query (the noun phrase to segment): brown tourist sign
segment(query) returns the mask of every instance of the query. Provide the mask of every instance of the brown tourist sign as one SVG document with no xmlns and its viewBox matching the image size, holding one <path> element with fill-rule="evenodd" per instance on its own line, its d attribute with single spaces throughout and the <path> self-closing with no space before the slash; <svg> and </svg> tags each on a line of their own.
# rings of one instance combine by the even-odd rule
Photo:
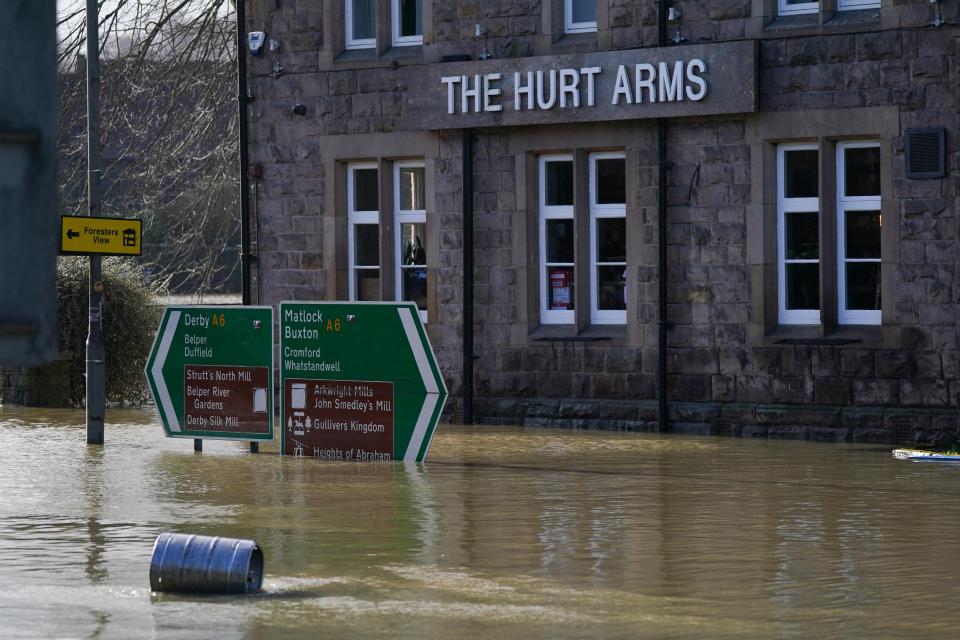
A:
<svg viewBox="0 0 960 640">
<path fill-rule="evenodd" d="M 754 41 L 711 44 L 467 62 L 433 65 L 428 73 L 417 67 L 406 97 L 405 113 L 409 127 L 430 129 L 547 124 L 575 122 L 696 116 L 754 112 L 757 108 L 757 55 Z"/>
</svg>

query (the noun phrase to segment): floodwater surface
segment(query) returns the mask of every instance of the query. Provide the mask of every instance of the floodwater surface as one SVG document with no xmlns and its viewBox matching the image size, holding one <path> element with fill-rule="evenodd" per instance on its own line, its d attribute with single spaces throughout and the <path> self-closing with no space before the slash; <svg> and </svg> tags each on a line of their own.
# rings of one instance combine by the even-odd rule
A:
<svg viewBox="0 0 960 640">
<path fill-rule="evenodd" d="M 82 412 L 0 408 L 0 638 L 497 638 L 957 638 L 960 621 L 960 466 L 894 460 L 885 447 L 533 429 L 441 426 L 426 464 L 358 464 L 249 454 L 242 443 L 205 441 L 203 454 L 194 454 L 191 440 L 165 439 L 152 411 L 108 412 L 105 447 L 86 446 Z M 151 594 L 148 573 L 153 541 L 163 531 L 255 538 L 265 552 L 264 593 L 247 597 L 206 597 Z"/>
</svg>

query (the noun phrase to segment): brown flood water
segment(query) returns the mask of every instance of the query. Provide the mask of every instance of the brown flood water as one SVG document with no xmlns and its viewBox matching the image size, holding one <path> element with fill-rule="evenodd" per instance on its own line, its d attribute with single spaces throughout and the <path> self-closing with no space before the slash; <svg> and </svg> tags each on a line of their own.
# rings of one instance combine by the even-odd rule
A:
<svg viewBox="0 0 960 640">
<path fill-rule="evenodd" d="M 683 638 L 951 638 L 960 636 L 960 466 L 894 461 L 886 447 L 508 428 L 441 426 L 427 464 L 366 465 L 252 455 L 239 443 L 206 441 L 203 454 L 193 454 L 191 441 L 165 439 L 152 411 L 109 412 L 105 448 L 85 446 L 82 413 L 5 408 L 0 416 L 0 637 L 27 638 Z M 266 551 L 265 592 L 253 597 L 152 596 L 147 573 L 154 538 L 166 530 L 255 538 Z"/>
</svg>

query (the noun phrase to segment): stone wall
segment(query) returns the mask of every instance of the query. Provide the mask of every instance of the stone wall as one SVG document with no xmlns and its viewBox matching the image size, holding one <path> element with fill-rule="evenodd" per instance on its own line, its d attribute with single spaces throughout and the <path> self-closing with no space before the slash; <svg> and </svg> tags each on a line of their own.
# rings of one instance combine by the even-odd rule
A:
<svg viewBox="0 0 960 640">
<path fill-rule="evenodd" d="M 930 28 L 931 10 L 926 0 L 884 1 L 879 17 L 861 12 L 800 24 L 785 24 L 764 13 L 772 3 L 755 0 L 675 1 L 685 15 L 679 28 L 690 44 L 758 38 L 759 114 L 766 118 L 871 116 L 873 107 L 895 109 L 898 134 L 890 137 L 890 188 L 883 197 L 896 214 L 895 250 L 883 256 L 893 267 L 892 301 L 885 301 L 884 339 L 844 344 L 777 344 L 751 330 L 769 331 L 762 314 L 772 292 L 756 279 L 751 211 L 765 211 L 757 171 L 761 145 L 748 137 L 760 115 L 672 120 L 669 127 L 668 238 L 669 322 L 668 391 L 674 428 L 694 432 L 867 441 L 956 439 L 960 393 L 957 224 L 958 39 L 951 27 Z M 248 1 L 249 28 L 265 29 L 282 43 L 279 55 L 268 53 L 251 63 L 251 161 L 264 166 L 256 190 L 260 303 L 273 304 L 285 299 L 320 299 L 337 294 L 330 271 L 346 250 L 337 244 L 337 161 L 381 158 L 381 143 L 403 134 L 408 74 L 455 53 L 476 57 L 483 45 L 497 57 L 541 56 L 574 48 L 638 48 L 656 44 L 656 4 L 609 0 L 605 28 L 587 45 L 543 33 L 549 2 L 433 0 L 426 44 L 401 56 L 386 52 L 355 60 L 330 50 L 330 3 Z M 657 325 L 656 141 L 652 122 L 637 121 L 628 153 L 634 154 L 631 276 L 637 301 L 624 334 L 600 341 L 542 340 L 524 310 L 529 295 L 526 255 L 516 240 L 523 235 L 522 154 L 512 146 L 524 129 L 480 128 L 474 131 L 476 414 L 485 421 L 629 429 L 652 429 L 656 419 Z M 462 326 L 461 132 L 416 132 L 424 142 L 434 187 L 429 224 L 439 226 L 436 258 L 430 261 L 436 283 L 429 332 L 452 393 L 448 415 L 459 411 Z M 909 180 L 905 178 L 902 130 L 918 126 L 946 126 L 949 176 L 940 180 Z M 308 106 L 306 118 L 291 113 L 295 102 Z M 477 22 L 487 27 L 485 39 L 472 38 Z M 270 69 L 279 60 L 285 71 L 275 78 Z M 947 19 L 956 22 L 956 7 L 946 7 Z M 547 150 L 565 148 L 561 137 Z"/>
</svg>

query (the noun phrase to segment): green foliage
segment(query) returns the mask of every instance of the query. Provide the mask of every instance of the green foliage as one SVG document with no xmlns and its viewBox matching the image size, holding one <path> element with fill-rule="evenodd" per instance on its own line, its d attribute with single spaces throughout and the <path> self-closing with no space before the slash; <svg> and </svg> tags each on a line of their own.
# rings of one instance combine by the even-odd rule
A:
<svg viewBox="0 0 960 640">
<path fill-rule="evenodd" d="M 143 371 L 160 317 L 159 308 L 153 291 L 143 284 L 143 271 L 131 258 L 106 258 L 102 262 L 102 279 L 104 290 L 102 317 L 106 359 L 105 368 L 107 402 L 115 403 L 131 403 L 142 404 L 148 397 Z M 70 401 L 79 406 L 85 402 L 86 343 L 88 328 L 88 259 L 81 257 L 63 257 L 58 260 L 58 283 L 60 349 L 70 355 Z"/>
</svg>

